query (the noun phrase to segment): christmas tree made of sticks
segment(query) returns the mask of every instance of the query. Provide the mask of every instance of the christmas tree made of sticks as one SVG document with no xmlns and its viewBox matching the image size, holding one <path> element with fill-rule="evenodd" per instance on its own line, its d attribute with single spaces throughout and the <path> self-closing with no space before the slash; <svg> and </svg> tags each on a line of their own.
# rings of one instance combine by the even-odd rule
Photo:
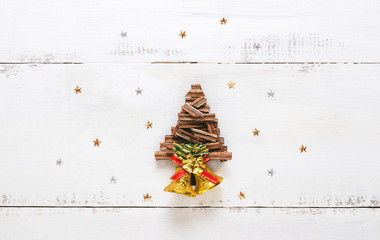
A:
<svg viewBox="0 0 380 240">
<path fill-rule="evenodd" d="M 220 131 L 218 127 L 218 119 L 216 119 L 214 113 L 210 113 L 210 109 L 200 84 L 191 85 L 191 90 L 185 95 L 185 103 L 182 107 L 181 111 L 178 115 L 178 121 L 176 126 L 171 128 L 172 135 L 165 135 L 165 142 L 160 143 L 160 151 L 155 152 L 155 160 L 170 160 L 174 153 L 173 148 L 173 142 L 180 144 L 183 143 L 195 142 L 193 143 L 199 142 L 207 146 L 209 150 L 209 156 L 211 160 L 217 160 L 224 161 L 232 159 L 232 153 L 227 151 L 227 146 L 223 146 L 224 142 L 224 137 L 219 137 Z"/>
</svg>

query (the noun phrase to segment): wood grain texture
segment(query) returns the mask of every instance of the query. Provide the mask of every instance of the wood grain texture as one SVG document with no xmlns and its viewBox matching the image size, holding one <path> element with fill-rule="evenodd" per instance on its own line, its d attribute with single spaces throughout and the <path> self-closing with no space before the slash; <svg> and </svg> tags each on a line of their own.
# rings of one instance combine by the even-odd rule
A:
<svg viewBox="0 0 380 240">
<path fill-rule="evenodd" d="M 179 235 L 183 239 L 190 239 L 194 236 L 224 240 L 238 238 L 242 240 L 256 238 L 265 240 L 288 239 L 298 240 L 309 239 L 329 239 L 340 240 L 377 239 L 380 233 L 380 210 L 376 209 L 244 209 L 240 208 L 224 209 L 120 209 L 116 208 L 108 209 L 36 209 L 0 208 L 0 239 L 32 240 L 49 239 L 64 240 L 90 239 L 94 240 L 107 239 L 163 239 L 167 240 L 178 239 Z"/>
<path fill-rule="evenodd" d="M 380 66 L 379 1 L 329 0 L 312 1 L 198 0 L 127 1 L 85 0 L 16 1 L 0 0 L 0 240 L 67 239 L 187 239 L 198 229 L 198 238 L 233 239 L 379 239 L 380 233 L 380 148 Z M 213 161 L 208 164 L 214 172 L 225 179 L 220 186 L 193 199 L 163 191 L 176 167 L 169 161 L 154 161 L 154 153 L 168 146 L 161 144 L 176 122 L 190 84 L 201 83 L 208 100 L 200 109 L 198 114 L 215 113 L 219 121 L 216 125 L 205 128 L 224 137 L 219 139 L 233 154 L 233 160 L 226 162 Z M 236 82 L 235 89 L 229 89 L 226 83 L 231 80 Z M 145 125 L 148 120 L 153 123 L 153 128 L 147 130 Z M 300 145 L 307 146 L 307 152 L 300 154 Z M 99 148 L 92 145 L 95 139 L 101 140 Z M 227 18 L 227 25 L 220 25 L 221 17 Z M 75 86 L 82 88 L 82 93 L 74 94 Z M 260 129 L 259 136 L 253 136 L 252 129 Z M 143 201 L 146 193 L 153 197 L 149 201 Z M 182 39 L 177 35 L 186 30 L 186 37 Z M 143 89 L 142 95 L 135 95 L 138 87 Z M 245 193 L 245 199 L 239 200 L 239 192 Z"/>
<path fill-rule="evenodd" d="M 5 206 L 187 206 L 268 206 L 331 207 L 380 206 L 379 146 L 380 142 L 380 98 L 379 65 L 190 65 L 110 64 L 46 65 L 0 65 L 0 154 L 0 205 Z M 154 161 L 154 152 L 160 150 L 160 144 L 175 124 L 186 93 L 194 83 L 201 83 L 211 109 L 219 120 L 218 126 L 227 146 L 233 154 L 233 160 L 224 163 L 216 162 L 210 163 L 211 170 L 225 179 L 220 186 L 194 199 L 164 192 L 163 188 L 169 183 L 175 167 L 170 161 Z M 226 83 L 230 80 L 236 81 L 235 89 L 229 89 Z M 148 193 L 152 196 L 151 202 L 144 202 L 142 195 Z M 145 124 L 147 120 L 153 123 L 153 129 L 146 130 Z M 307 152 L 300 154 L 299 148 L 302 144 L 308 147 Z M 246 198 L 240 201 L 237 195 L 241 191 L 246 193 Z M 255 128 L 260 129 L 260 136 L 253 136 L 251 131 Z M 82 89 L 82 94 L 75 94 L 74 89 L 78 84 Z M 101 142 L 100 147 L 94 147 L 92 141 L 98 138 Z M 268 176 L 267 170 L 273 168 L 275 172 L 274 177 Z M 135 90 L 139 87 L 143 89 L 142 95 L 136 95 Z M 116 184 L 109 183 L 112 176 L 117 178 Z M 271 90 L 276 93 L 273 98 L 266 93 Z M 63 162 L 60 167 L 55 164 L 60 157 Z"/>
<path fill-rule="evenodd" d="M 324 0 L 319 1 L 307 0 L 260 1 L 242 0 L 232 2 L 228 0 L 213 0 L 209 1 L 195 0 L 178 1 L 174 0 L 154 1 L 149 0 L 133 1 L 114 1 L 98 0 L 94 1 L 58 0 L 19 1 L 1 0 L 0 5 L 0 62 L 30 63 L 83 62 L 180 62 L 184 61 L 199 62 L 310 62 L 380 62 L 380 35 L 377 30 L 380 22 L 380 2 L 375 0 L 362 1 Z M 187 37 L 182 39 L 178 36 L 181 30 L 186 31 Z M 224 16 L 228 21 L 226 25 L 220 25 L 219 21 Z M 123 38 L 119 34 L 126 30 L 127 36 Z"/>
</svg>

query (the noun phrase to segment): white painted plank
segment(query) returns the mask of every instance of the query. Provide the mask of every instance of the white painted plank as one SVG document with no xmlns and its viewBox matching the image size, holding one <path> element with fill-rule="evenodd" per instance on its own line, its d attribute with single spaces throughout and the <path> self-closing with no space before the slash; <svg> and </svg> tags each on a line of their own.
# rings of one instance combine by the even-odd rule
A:
<svg viewBox="0 0 380 240">
<path fill-rule="evenodd" d="M 378 147 L 380 143 L 380 98 L 379 65 L 217 65 L 84 64 L 78 65 L 0 65 L 0 159 L 0 203 L 7 206 L 28 205 L 67 205 L 180 206 L 346 206 L 380 206 L 380 151 Z M 233 160 L 225 163 L 214 162 L 210 164 L 215 173 L 224 177 L 224 182 L 215 189 L 193 199 L 163 191 L 174 171 L 175 165 L 168 161 L 155 162 L 154 153 L 177 120 L 177 114 L 184 102 L 184 96 L 192 83 L 201 83 L 213 111 L 219 119 L 222 136 L 233 155 Z M 144 202 L 142 196 L 145 192 L 153 196 L 151 202 Z M 92 140 L 99 138 L 102 142 L 99 148 L 93 146 Z M 260 137 L 253 137 L 251 131 L 255 128 L 260 129 Z M 299 149 L 302 143 L 307 146 L 307 153 L 300 154 Z M 228 80 L 236 81 L 235 89 L 228 89 Z M 146 120 L 153 122 L 153 129 L 145 130 Z M 82 94 L 74 94 L 75 85 L 82 87 Z M 246 194 L 246 199 L 240 200 L 236 195 L 241 191 Z M 135 90 L 139 85 L 143 90 L 143 94 L 136 96 Z M 268 176 L 267 171 L 271 168 L 275 169 L 274 177 Z M 118 179 L 116 184 L 109 183 L 112 175 Z M 62 166 L 56 166 L 56 161 L 61 157 L 63 162 Z M 271 89 L 276 93 L 271 99 L 267 94 Z"/>
<path fill-rule="evenodd" d="M 307 238 L 313 240 L 318 239 L 322 240 L 327 239 L 337 240 L 378 239 L 380 232 L 380 211 L 376 209 L 243 209 L 236 208 L 230 209 L 121 209 L 117 208 L 109 209 L 34 209 L 0 208 L 0 238 L 4 240 L 16 239 L 21 240 L 30 240 L 53 239 L 59 240 L 70 239 L 74 240 L 79 239 L 137 239 L 191 239 L 195 238 L 228 239 L 277 239 L 294 240 Z"/>
<path fill-rule="evenodd" d="M 380 61 L 380 35 L 378 29 L 380 22 L 380 2 L 375 0 L 362 1 L 344 0 L 305 0 L 261 1 L 241 0 L 232 2 L 228 0 L 214 0 L 210 1 L 194 0 L 178 1 L 174 0 L 154 1 L 150 0 L 132 1 L 114 1 L 98 0 L 94 1 L 54 0 L 47 2 L 43 0 L 31 1 L 1 0 L 0 5 L 0 62 L 144 62 L 167 61 L 228 62 L 265 62 L 269 61 L 284 62 L 337 62 Z M 187 37 L 182 40 L 178 35 L 181 30 L 186 31 Z M 223 16 L 228 20 L 227 24 L 222 26 L 219 21 Z M 121 31 L 127 31 L 127 37 L 120 37 Z M 254 48 L 259 44 L 261 48 Z"/>
</svg>

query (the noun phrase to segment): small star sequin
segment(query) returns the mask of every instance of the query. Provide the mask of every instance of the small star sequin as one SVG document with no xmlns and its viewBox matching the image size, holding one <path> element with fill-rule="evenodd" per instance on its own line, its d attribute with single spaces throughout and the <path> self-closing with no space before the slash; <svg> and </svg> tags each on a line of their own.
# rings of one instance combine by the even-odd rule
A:
<svg viewBox="0 0 380 240">
<path fill-rule="evenodd" d="M 152 124 L 154 124 L 148 121 L 147 122 L 145 125 L 147 129 L 152 128 Z"/>
<path fill-rule="evenodd" d="M 220 21 L 221 26 L 222 25 L 226 25 L 227 21 L 228 20 L 223 17 Z"/>
<path fill-rule="evenodd" d="M 226 84 L 229 86 L 229 89 L 234 88 L 235 82 L 230 81 Z"/>
<path fill-rule="evenodd" d="M 75 94 L 81 93 L 81 89 L 83 88 L 79 88 L 77 85 L 76 88 L 73 90 L 77 93 Z"/>
<path fill-rule="evenodd" d="M 120 36 L 123 38 L 127 37 L 127 32 L 121 31 Z"/>
<path fill-rule="evenodd" d="M 244 198 L 245 200 L 245 193 L 242 193 L 240 190 L 240 194 L 239 192 L 238 196 L 240 199 L 240 200 Z"/>
<path fill-rule="evenodd" d="M 94 146 L 98 146 L 99 148 L 99 144 L 102 142 L 98 140 L 98 138 L 95 140 L 93 140 L 94 144 Z"/>
<path fill-rule="evenodd" d="M 267 92 L 268 96 L 268 97 L 272 97 L 273 98 L 275 93 L 275 91 L 274 93 L 271 89 L 270 92 Z"/>
<path fill-rule="evenodd" d="M 138 89 L 134 90 L 136 91 L 136 95 L 142 95 L 142 93 L 143 89 L 139 89 L 141 88 L 139 86 Z"/>
<path fill-rule="evenodd" d="M 143 195 L 144 201 L 151 201 L 149 200 L 153 197 L 151 196 L 147 193 L 146 195 Z"/>
<path fill-rule="evenodd" d="M 110 178 L 111 185 L 112 183 L 116 184 L 117 180 L 113 175 L 111 179 Z"/>
<path fill-rule="evenodd" d="M 254 137 L 255 136 L 259 136 L 259 133 L 261 131 L 256 129 L 256 128 L 252 131 Z"/>
<path fill-rule="evenodd" d="M 268 174 L 268 175 L 273 177 L 274 173 L 275 175 L 275 170 L 274 172 L 273 168 L 269 169 L 271 170 L 267 170 Z"/>
<path fill-rule="evenodd" d="M 57 160 L 56 159 L 56 164 L 57 166 L 61 166 L 63 162 L 61 158 Z"/>
<path fill-rule="evenodd" d="M 180 31 L 180 32 L 179 36 L 183 39 L 185 36 L 186 38 L 186 31 Z"/>
<path fill-rule="evenodd" d="M 303 145 L 299 148 L 301 153 L 306 152 L 306 148 L 308 147 Z"/>
</svg>

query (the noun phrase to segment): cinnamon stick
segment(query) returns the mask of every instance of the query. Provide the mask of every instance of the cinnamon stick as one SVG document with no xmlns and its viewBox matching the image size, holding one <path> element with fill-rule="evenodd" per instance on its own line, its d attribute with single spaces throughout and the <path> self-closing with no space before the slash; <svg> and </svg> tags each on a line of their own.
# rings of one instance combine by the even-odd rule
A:
<svg viewBox="0 0 380 240">
<path fill-rule="evenodd" d="M 216 139 L 209 136 L 200 134 L 199 133 L 195 133 L 193 134 L 196 138 L 201 139 L 207 140 L 212 142 L 216 142 Z"/>
<path fill-rule="evenodd" d="M 215 139 L 215 141 L 218 137 L 217 135 L 209 132 L 204 131 L 199 129 L 191 128 L 190 130 L 194 133 L 196 133 L 208 136 Z"/>
<path fill-rule="evenodd" d="M 192 84 L 191 87 L 191 89 L 202 89 L 200 84 Z"/>
<path fill-rule="evenodd" d="M 203 106 L 205 107 L 201 107 L 197 109 L 203 113 L 209 113 L 210 111 L 210 107 L 208 106 Z"/>
<path fill-rule="evenodd" d="M 206 122 L 207 127 L 208 131 L 208 132 L 213 133 L 215 133 L 215 129 L 214 125 L 209 122 Z"/>
<path fill-rule="evenodd" d="M 195 105 L 193 104 L 196 104 L 205 99 L 204 97 L 200 97 L 196 99 L 189 104 L 193 106 Z"/>
<path fill-rule="evenodd" d="M 200 97 L 205 96 L 202 89 L 192 89 L 184 96 L 187 97 Z"/>
<path fill-rule="evenodd" d="M 209 150 L 219 149 L 221 148 L 221 144 L 220 142 L 217 142 L 213 143 L 207 143 L 205 144 Z"/>
<path fill-rule="evenodd" d="M 199 117 L 203 118 L 204 114 L 200 111 L 189 104 L 188 103 L 184 103 L 186 104 L 181 108 L 192 116 L 195 117 Z"/>
<path fill-rule="evenodd" d="M 178 124 L 178 128 L 201 128 L 205 126 L 204 123 L 199 123 L 197 124 L 194 123 L 190 124 Z"/>
<path fill-rule="evenodd" d="M 223 160 L 221 161 L 230 160 L 232 159 L 232 153 L 230 152 L 211 152 L 209 153 L 210 159 L 217 160 Z"/>
<path fill-rule="evenodd" d="M 211 113 L 205 114 L 203 114 L 203 117 L 193 117 L 192 115 L 185 113 L 179 113 L 178 116 L 178 120 L 181 121 L 196 121 L 200 122 L 207 121 L 215 121 L 215 114 L 209 114 Z"/>
<path fill-rule="evenodd" d="M 192 106 L 195 106 L 193 107 L 198 108 L 204 105 L 204 103 L 205 105 L 207 101 L 206 98 L 203 98 L 197 102 L 192 104 Z"/>
<path fill-rule="evenodd" d="M 231 160 L 232 158 L 232 153 L 230 152 L 209 152 L 209 157 L 210 155 L 211 160 L 223 160 L 221 161 Z M 158 160 L 170 160 L 174 153 L 174 151 L 166 150 L 168 151 L 165 151 L 155 152 L 155 159 Z"/>
<path fill-rule="evenodd" d="M 188 141 L 192 141 L 190 140 L 194 139 L 194 135 L 185 131 L 182 129 L 176 129 L 174 134 L 173 135 L 184 139 Z"/>
</svg>

